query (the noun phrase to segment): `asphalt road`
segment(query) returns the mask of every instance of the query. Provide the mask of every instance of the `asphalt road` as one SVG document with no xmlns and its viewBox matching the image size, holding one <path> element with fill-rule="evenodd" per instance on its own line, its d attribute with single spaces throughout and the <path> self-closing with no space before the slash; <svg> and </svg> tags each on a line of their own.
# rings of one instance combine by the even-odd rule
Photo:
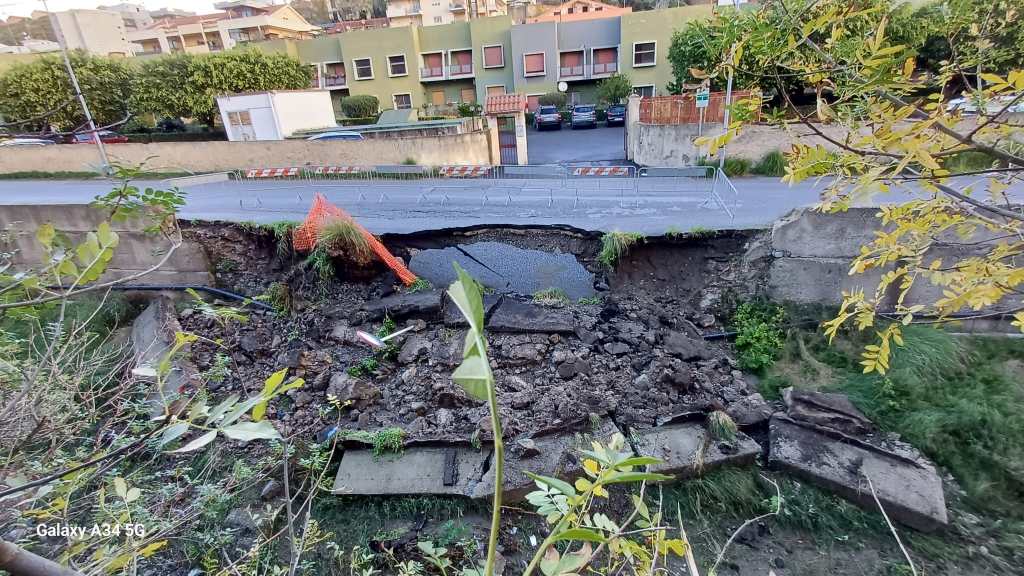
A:
<svg viewBox="0 0 1024 576">
<path fill-rule="evenodd" d="M 707 186 L 697 180 L 652 178 L 640 180 L 634 193 L 630 180 L 570 181 L 579 188 L 579 193 L 557 180 L 467 181 L 405 181 L 382 185 L 354 182 L 331 185 L 296 182 L 215 183 L 187 189 L 187 203 L 179 214 L 183 218 L 265 222 L 303 219 L 316 191 L 355 216 L 374 233 L 407 233 L 425 230 L 490 224 L 541 225 L 567 225 L 590 230 L 618 230 L 660 234 L 671 228 L 686 231 L 696 227 L 714 229 L 766 227 L 793 208 L 816 204 L 821 189 L 810 183 L 789 187 L 775 178 L 754 177 L 733 179 L 738 195 L 722 194 L 736 217 L 732 218 L 719 206 L 707 204 Z M 110 190 L 111 183 L 101 181 L 0 181 L 0 204 L 64 204 L 85 203 Z M 910 194 L 896 192 L 874 198 L 876 204 L 905 200 Z M 1018 185 L 1010 190 L 1011 197 L 1024 202 L 1024 186 Z M 162 185 L 158 182 L 139 182 L 140 187 Z"/>
<path fill-rule="evenodd" d="M 599 165 L 621 164 L 625 162 L 624 127 L 618 126 L 609 128 L 602 123 L 595 128 L 571 130 L 566 123 L 561 130 L 546 129 L 538 132 L 531 127 L 527 131 L 528 147 L 528 159 L 530 164 L 564 164 L 583 163 Z"/>
</svg>

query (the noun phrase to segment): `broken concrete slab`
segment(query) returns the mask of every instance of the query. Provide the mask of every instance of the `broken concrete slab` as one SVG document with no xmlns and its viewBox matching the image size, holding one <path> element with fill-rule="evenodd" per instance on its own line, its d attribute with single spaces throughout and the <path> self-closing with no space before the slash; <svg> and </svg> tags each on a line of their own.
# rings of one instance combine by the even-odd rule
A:
<svg viewBox="0 0 1024 576">
<path fill-rule="evenodd" d="M 738 433 L 734 441 L 728 442 L 714 440 L 702 422 L 693 421 L 657 427 L 635 433 L 632 438 L 636 449 L 643 455 L 659 458 L 663 462 L 649 466 L 649 471 L 671 475 L 677 479 L 697 476 L 715 467 L 730 464 L 738 465 L 753 463 L 761 449 L 757 443 L 742 433 Z"/>
<path fill-rule="evenodd" d="M 507 451 L 505 461 L 503 501 L 512 502 L 521 500 L 530 492 L 536 489 L 536 485 L 526 472 L 572 481 L 583 472 L 577 454 L 578 449 L 591 449 L 591 440 L 596 439 L 606 442 L 619 430 L 609 418 L 603 418 L 596 426 L 573 433 L 558 433 L 546 436 L 532 438 L 532 445 L 529 451 Z M 494 469 L 489 469 L 471 495 L 476 498 L 490 498 L 494 492 Z"/>
<path fill-rule="evenodd" d="M 497 332 L 536 333 L 572 333 L 574 329 L 574 322 L 571 312 L 565 309 L 540 306 L 535 304 L 522 302 L 506 297 L 500 303 L 487 323 L 487 330 Z"/>
<path fill-rule="evenodd" d="M 441 299 L 444 291 L 438 290 L 415 292 L 404 292 L 385 297 L 373 302 L 369 302 L 362 308 L 367 314 L 367 319 L 371 321 L 382 319 L 386 315 L 396 320 L 410 317 L 431 318 L 437 315 L 441 309 Z"/>
<path fill-rule="evenodd" d="M 168 296 L 160 296 L 152 301 L 149 306 L 133 321 L 130 335 L 135 363 L 134 375 L 139 378 L 152 383 L 155 389 L 156 378 L 155 372 L 159 364 L 174 345 L 177 334 L 183 331 L 176 314 L 173 301 Z M 188 358 L 189 346 L 185 345 L 179 354 L 172 358 L 170 371 L 163 377 L 162 390 L 151 390 L 146 397 L 151 406 L 151 413 L 156 416 L 164 412 L 163 403 L 172 400 L 190 384 L 199 383 L 199 371 Z"/>
<path fill-rule="evenodd" d="M 932 464 L 922 457 L 910 458 L 902 453 L 890 452 L 834 431 L 801 423 L 784 416 L 775 415 L 770 422 L 770 464 L 828 489 L 869 510 L 878 510 L 865 477 L 869 477 L 887 514 L 892 518 L 914 528 L 925 531 L 934 530 L 949 524 L 941 481 Z"/>
<path fill-rule="evenodd" d="M 664 335 L 663 344 L 668 353 L 682 360 L 686 361 L 705 360 L 712 356 L 710 351 L 704 341 L 701 339 L 692 338 L 685 333 L 672 331 Z"/>
<path fill-rule="evenodd" d="M 335 494 L 358 495 L 416 495 L 423 494 L 471 496 L 484 473 L 490 455 L 489 451 L 480 451 L 467 446 L 432 446 L 408 448 L 402 453 L 375 457 L 371 450 L 347 450 L 341 461 L 332 491 Z"/>
<path fill-rule="evenodd" d="M 469 325 L 458 308 L 449 298 L 444 301 L 444 322 L 447 327 L 465 327 Z M 490 314 L 502 299 L 501 295 L 495 294 L 483 294 L 482 301 L 485 321 L 489 318 Z"/>
<path fill-rule="evenodd" d="M 828 427 L 847 434 L 858 435 L 869 433 L 875 428 L 872 422 L 843 394 L 800 390 L 789 387 L 781 391 L 787 410 L 787 415 L 791 418 L 815 425 Z"/>
<path fill-rule="evenodd" d="M 587 271 L 572 253 L 557 253 L 521 248 L 501 242 L 484 241 L 437 249 L 422 250 L 413 254 L 410 260 L 410 269 L 436 286 L 447 286 L 456 279 L 452 263 L 456 262 L 480 283 L 502 293 L 510 292 L 527 295 L 549 288 L 560 288 L 573 300 L 595 295 L 593 274 Z"/>
</svg>

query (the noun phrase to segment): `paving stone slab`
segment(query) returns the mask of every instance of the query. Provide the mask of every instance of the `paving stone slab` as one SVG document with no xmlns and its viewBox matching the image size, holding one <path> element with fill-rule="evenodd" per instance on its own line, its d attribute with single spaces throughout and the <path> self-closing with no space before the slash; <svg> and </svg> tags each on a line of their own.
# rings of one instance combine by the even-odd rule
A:
<svg viewBox="0 0 1024 576">
<path fill-rule="evenodd" d="M 369 320 L 378 320 L 387 315 L 396 320 L 414 316 L 428 318 L 436 316 L 441 311 L 441 300 L 443 292 L 439 290 L 416 292 L 405 292 L 388 296 L 376 301 L 365 304 L 363 308 L 367 313 Z"/>
<path fill-rule="evenodd" d="M 574 322 L 570 311 L 566 309 L 540 306 L 535 304 L 522 302 L 506 297 L 502 301 L 494 311 L 487 323 L 487 329 L 494 332 L 537 333 L 572 333 L 574 329 Z"/>
<path fill-rule="evenodd" d="M 425 494 L 470 496 L 484 473 L 490 453 L 462 446 L 409 447 L 402 453 L 375 457 L 371 450 L 347 450 L 341 461 L 332 492 L 336 494 L 369 495 L 406 495 Z"/>
<path fill-rule="evenodd" d="M 457 306 L 449 299 L 445 299 L 444 304 L 444 324 L 449 327 L 466 327 L 468 324 Z M 485 294 L 481 297 L 484 310 L 485 321 L 503 298 L 497 294 Z"/>
<path fill-rule="evenodd" d="M 925 531 L 935 530 L 948 524 L 947 514 L 941 480 L 932 465 L 922 458 L 914 459 L 878 448 L 844 435 L 801 424 L 783 416 L 773 416 L 770 422 L 770 464 L 828 489 L 869 510 L 878 510 L 864 475 L 870 477 L 878 497 L 889 516 L 909 526 Z"/>
<path fill-rule="evenodd" d="M 525 472 L 564 479 L 570 482 L 582 474 L 581 464 L 576 455 L 579 449 L 591 449 L 591 440 L 596 439 L 606 442 L 619 430 L 610 419 L 604 418 L 594 429 L 571 433 L 564 433 L 532 438 L 532 445 L 530 451 L 506 448 L 503 501 L 514 502 L 524 499 L 526 495 L 536 489 L 535 483 Z M 494 492 L 494 469 L 489 469 L 471 495 L 476 498 L 490 498 Z"/>
<path fill-rule="evenodd" d="M 744 434 L 739 432 L 732 442 L 713 441 L 703 423 L 695 421 L 656 427 L 635 433 L 633 437 L 634 445 L 641 454 L 661 459 L 662 463 L 651 465 L 650 471 L 674 476 L 677 479 L 699 476 L 711 468 L 728 464 L 738 465 L 752 463 L 761 451 L 760 445 Z"/>
</svg>

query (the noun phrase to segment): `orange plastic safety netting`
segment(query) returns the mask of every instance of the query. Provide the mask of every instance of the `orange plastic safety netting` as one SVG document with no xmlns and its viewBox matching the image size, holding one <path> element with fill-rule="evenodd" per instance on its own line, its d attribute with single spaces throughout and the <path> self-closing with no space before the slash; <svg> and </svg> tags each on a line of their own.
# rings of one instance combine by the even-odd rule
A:
<svg viewBox="0 0 1024 576">
<path fill-rule="evenodd" d="M 293 231 L 293 245 L 296 250 L 305 251 L 311 250 L 316 246 L 322 225 L 328 220 L 334 218 L 341 218 L 352 222 L 358 229 L 367 241 L 372 251 L 392 270 L 405 285 L 410 285 L 418 279 L 403 263 L 393 256 L 379 240 L 351 217 L 348 213 L 326 200 L 324 196 L 318 193 L 314 198 L 311 208 L 304 222 Z"/>
</svg>

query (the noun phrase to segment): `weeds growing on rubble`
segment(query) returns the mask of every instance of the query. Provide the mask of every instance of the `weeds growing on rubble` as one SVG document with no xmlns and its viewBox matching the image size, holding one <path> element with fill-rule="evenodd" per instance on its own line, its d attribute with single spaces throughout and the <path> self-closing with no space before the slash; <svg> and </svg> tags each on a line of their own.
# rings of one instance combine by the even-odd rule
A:
<svg viewBox="0 0 1024 576">
<path fill-rule="evenodd" d="M 614 268 L 619 259 L 629 252 L 631 247 L 644 240 L 644 235 L 636 232 L 630 232 L 612 231 L 603 235 L 601 239 L 601 249 L 597 257 L 599 262 L 609 268 Z"/>
</svg>

